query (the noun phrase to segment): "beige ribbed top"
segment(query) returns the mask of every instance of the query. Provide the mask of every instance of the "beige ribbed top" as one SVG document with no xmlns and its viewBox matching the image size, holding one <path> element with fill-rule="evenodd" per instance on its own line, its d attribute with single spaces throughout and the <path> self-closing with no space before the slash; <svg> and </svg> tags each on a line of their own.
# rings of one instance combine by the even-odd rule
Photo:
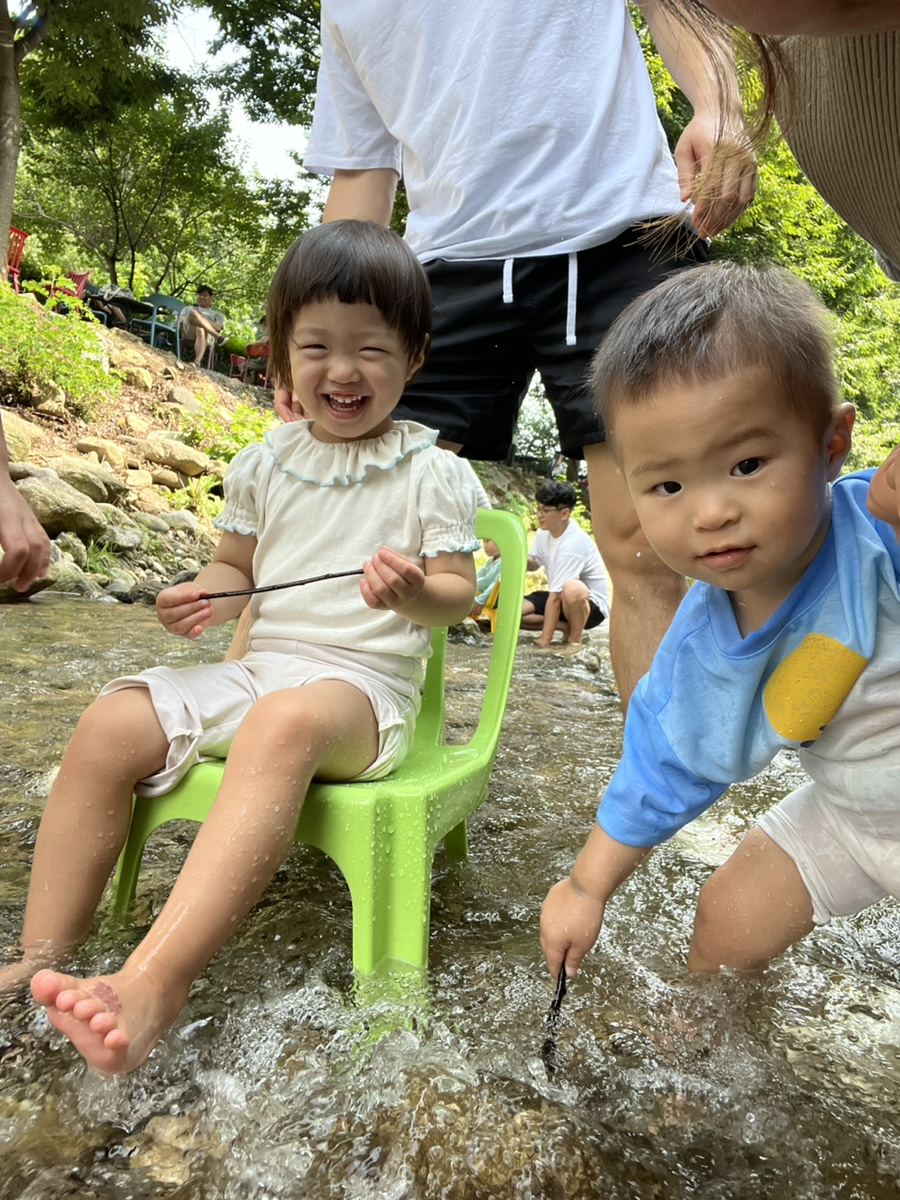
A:
<svg viewBox="0 0 900 1200">
<path fill-rule="evenodd" d="M 900 33 L 886 33 L 834 39 L 790 38 L 782 46 L 796 74 L 799 97 L 810 97 L 807 107 L 785 137 L 810 182 L 849 225 L 878 250 L 900 276 Z"/>
</svg>

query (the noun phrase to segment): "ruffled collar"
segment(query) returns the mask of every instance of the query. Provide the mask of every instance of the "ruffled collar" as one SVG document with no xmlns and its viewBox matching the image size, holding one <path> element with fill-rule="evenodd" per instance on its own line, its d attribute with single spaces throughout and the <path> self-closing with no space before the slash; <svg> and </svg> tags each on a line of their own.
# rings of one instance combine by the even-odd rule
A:
<svg viewBox="0 0 900 1200">
<path fill-rule="evenodd" d="M 321 442 L 311 433 L 312 421 L 299 421 L 283 425 L 265 434 L 264 443 L 273 455 L 279 468 L 299 480 L 323 486 L 347 485 L 361 481 L 369 471 L 389 470 L 403 459 L 434 444 L 438 436 L 437 431 L 412 421 L 396 422 L 388 432 L 375 438 L 339 443 Z"/>
</svg>

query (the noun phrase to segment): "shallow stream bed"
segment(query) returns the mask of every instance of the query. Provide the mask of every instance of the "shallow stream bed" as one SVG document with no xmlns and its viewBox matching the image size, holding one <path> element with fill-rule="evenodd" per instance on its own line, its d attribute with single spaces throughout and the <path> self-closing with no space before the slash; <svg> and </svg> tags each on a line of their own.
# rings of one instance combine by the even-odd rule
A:
<svg viewBox="0 0 900 1200">
<path fill-rule="evenodd" d="M 855 920 L 821 929 L 759 977 L 692 980 L 683 967 L 698 888 L 762 810 L 801 777 L 796 762 L 785 755 L 756 783 L 740 787 L 646 864 L 615 897 L 603 935 L 563 1004 L 552 1077 L 540 1057 L 551 990 L 536 940 L 539 906 L 549 886 L 567 871 L 593 819 L 597 798 L 619 754 L 621 721 L 602 636 L 574 660 L 521 647 L 490 798 L 470 823 L 470 858 L 463 864 L 436 863 L 428 976 L 357 988 L 350 969 L 350 905 L 341 875 L 323 855 L 298 846 L 242 930 L 201 977 L 181 1018 L 147 1064 L 130 1078 L 109 1080 L 92 1073 L 24 998 L 0 1001 L 0 1200 L 147 1200 L 158 1197 L 182 1200 L 419 1200 L 594 1200 L 896 1200 L 900 1193 L 900 905 L 887 901 Z M 108 678 L 158 661 L 178 665 L 221 656 L 228 637 L 223 630 L 190 644 L 167 637 L 149 609 L 45 596 L 0 611 L 4 652 L 0 672 L 0 945 L 12 944 L 20 926 L 34 834 L 53 771 L 82 709 Z M 115 967 L 160 907 L 193 833 L 180 824 L 154 835 L 144 859 L 133 928 L 102 921 L 75 965 L 90 974 Z M 474 721 L 487 649 L 458 642 L 449 648 L 451 725 L 460 736 Z"/>
</svg>

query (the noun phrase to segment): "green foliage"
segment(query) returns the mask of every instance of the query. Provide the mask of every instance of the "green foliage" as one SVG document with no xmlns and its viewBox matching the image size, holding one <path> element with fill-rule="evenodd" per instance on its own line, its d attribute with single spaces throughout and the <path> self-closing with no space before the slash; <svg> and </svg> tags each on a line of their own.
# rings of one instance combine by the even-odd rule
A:
<svg viewBox="0 0 900 1200">
<path fill-rule="evenodd" d="M 900 445 L 900 419 L 896 415 L 893 419 L 882 421 L 874 421 L 858 420 L 853 431 L 852 448 L 844 467 L 844 472 L 849 472 L 880 465 L 895 446 Z"/>
<path fill-rule="evenodd" d="M 106 547 L 102 546 L 91 538 L 86 547 L 86 571 L 91 574 L 98 575 L 109 575 L 120 563 L 120 559 Z"/>
<path fill-rule="evenodd" d="M 282 121 L 294 125 L 307 125 L 311 122 L 318 66 L 320 5 L 317 0 L 204 0 L 204 6 L 210 9 L 219 22 L 221 34 L 213 44 L 214 51 L 226 45 L 237 51 L 237 58 L 212 76 L 211 82 L 230 98 L 240 97 L 253 119 Z"/>
<path fill-rule="evenodd" d="M 88 418 L 103 404 L 112 402 L 118 394 L 119 384 L 104 368 L 100 343 L 90 322 L 35 308 L 34 302 L 18 296 L 9 288 L 0 288 L 0 355 L 9 387 L 23 397 L 29 396 L 33 385 L 40 381 L 52 380 L 65 392 L 68 404 L 80 416 Z"/>
<path fill-rule="evenodd" d="M 216 401 L 204 396 L 200 396 L 201 412 L 194 414 L 186 413 L 179 417 L 179 428 L 188 443 L 199 447 L 212 457 L 229 461 L 247 444 L 261 440 L 267 430 L 277 422 L 271 411 L 261 409 L 251 404 L 241 403 L 235 408 L 226 425 Z"/>
<path fill-rule="evenodd" d="M 209 475 L 200 475 L 191 478 L 185 487 L 172 492 L 169 498 L 170 507 L 177 510 L 190 509 L 200 518 L 208 522 L 218 515 L 224 502 L 221 496 L 211 494 L 219 485 L 218 477 Z"/>
</svg>

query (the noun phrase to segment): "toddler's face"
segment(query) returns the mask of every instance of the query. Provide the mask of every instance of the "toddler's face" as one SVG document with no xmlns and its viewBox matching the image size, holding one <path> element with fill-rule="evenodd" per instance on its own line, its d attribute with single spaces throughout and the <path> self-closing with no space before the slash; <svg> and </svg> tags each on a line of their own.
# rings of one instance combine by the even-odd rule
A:
<svg viewBox="0 0 900 1200">
<path fill-rule="evenodd" d="M 744 633 L 764 622 L 788 595 L 819 548 L 828 528 L 829 481 L 835 477 L 849 447 L 852 407 L 841 405 L 824 437 L 815 436 L 808 419 L 791 413 L 777 383 L 767 370 L 755 368 L 708 383 L 674 382 L 660 388 L 645 402 L 616 410 L 613 437 L 643 530 L 662 560 L 683 576 L 701 580 L 731 592 L 739 624 Z"/>
<path fill-rule="evenodd" d="M 500 556 L 500 552 L 499 548 L 495 542 L 489 539 L 483 539 L 482 544 L 485 554 L 490 558 L 496 558 Z"/>
<path fill-rule="evenodd" d="M 352 441 L 380 436 L 392 427 L 391 415 L 408 381 L 421 364 L 421 358 L 411 361 L 398 333 L 387 322 L 378 308 L 365 304 L 347 304 L 331 299 L 305 305 L 295 317 L 290 344 L 290 359 L 293 388 L 306 416 L 313 421 L 313 431 L 318 440 L 330 442 Z"/>
</svg>

